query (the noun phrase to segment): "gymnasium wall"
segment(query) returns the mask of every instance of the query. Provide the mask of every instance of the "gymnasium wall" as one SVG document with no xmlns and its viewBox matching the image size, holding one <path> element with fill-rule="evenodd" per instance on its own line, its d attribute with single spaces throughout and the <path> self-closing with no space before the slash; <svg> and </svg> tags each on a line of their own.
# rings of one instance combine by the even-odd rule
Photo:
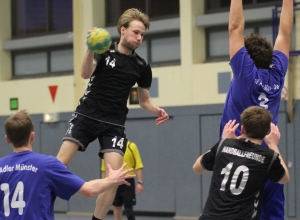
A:
<svg viewBox="0 0 300 220">
<path fill-rule="evenodd" d="M 193 173 L 192 166 L 197 157 L 218 140 L 219 123 L 229 83 L 228 78 L 231 74 L 229 60 L 224 62 L 205 62 L 206 56 L 205 51 L 206 45 L 204 29 L 195 26 L 195 16 L 204 12 L 203 0 L 180 0 L 181 66 L 153 67 L 153 77 L 158 81 L 155 93 L 159 95 L 153 98 L 154 102 L 165 109 L 172 116 L 167 123 L 161 126 L 155 126 L 155 118 L 141 110 L 138 105 L 128 106 L 130 110 L 126 124 L 128 138 L 139 146 L 145 166 L 144 172 L 145 190 L 143 194 L 138 196 L 136 210 L 143 212 L 153 212 L 172 213 L 183 216 L 199 216 L 206 198 L 209 181 L 209 173 L 201 177 Z M 103 0 L 74 0 L 74 72 L 67 76 L 40 78 L 18 79 L 12 79 L 11 56 L 10 52 L 2 50 L 2 43 L 11 39 L 10 8 L 10 0 L 0 0 L 0 138 L 0 158 L 11 151 L 11 147 L 5 143 L 3 125 L 7 116 L 15 112 L 10 110 L 9 105 L 10 98 L 19 98 L 19 109 L 27 109 L 35 122 L 36 139 L 33 150 L 47 154 L 56 155 L 61 144 L 61 140 L 67 128 L 69 119 L 86 87 L 88 80 L 80 79 L 80 67 L 86 48 L 83 40 L 88 29 L 94 26 L 104 26 Z M 298 147 L 300 136 L 296 134 L 300 127 L 299 103 L 300 95 L 299 58 L 293 60 L 296 70 L 291 81 L 294 89 L 294 106 L 295 120 L 291 124 L 287 118 L 287 101 L 282 101 L 280 112 L 280 129 L 282 129 L 282 138 L 281 142 L 283 156 L 287 159 L 291 174 L 292 180 L 286 187 L 287 205 L 287 219 L 300 216 L 299 192 L 297 186 L 300 180 L 295 177 L 299 176 L 299 162 L 295 159 L 300 157 L 300 152 Z M 97 156 L 99 146 L 97 142 L 93 142 L 85 153 L 78 152 L 68 168 L 86 180 L 100 177 L 100 160 Z M 57 201 L 55 207 L 55 211 L 88 212 L 93 212 L 95 199 L 89 199 L 78 196 L 74 196 L 69 202 Z M 53 124 L 47 124 L 43 122 L 43 113 L 56 112 L 60 113 L 60 121 Z M 48 86 L 58 86 L 53 100 Z M 100 12 L 95 11 L 94 3 L 100 8 Z M 298 27 L 295 32 L 300 32 Z M 287 88 L 291 86 L 286 83 Z"/>
<path fill-rule="evenodd" d="M 137 205 L 134 209 L 140 213 L 146 213 L 156 215 L 199 216 L 204 206 L 208 193 L 211 175 L 210 171 L 201 176 L 193 173 L 192 166 L 199 155 L 207 151 L 218 141 L 219 123 L 223 108 L 222 104 L 166 107 L 171 117 L 168 122 L 160 126 L 155 126 L 155 118 L 150 116 L 141 109 L 134 109 L 130 110 L 126 124 L 127 137 L 138 145 L 144 163 L 143 178 L 145 183 L 143 193 L 137 196 Z M 281 133 L 281 139 L 279 144 L 281 153 L 289 168 L 291 180 L 285 187 L 286 205 L 286 219 L 300 218 L 299 192 L 299 168 L 299 161 L 300 151 L 298 145 L 300 138 L 298 134 L 300 127 L 299 100 L 295 104 L 295 118 L 294 123 L 290 123 L 287 115 L 286 102 L 282 100 L 278 123 Z M 61 144 L 61 140 L 67 128 L 69 118 L 73 112 L 67 112 L 60 115 L 61 120 L 56 123 L 48 124 L 43 122 L 43 117 L 40 113 L 31 115 L 35 125 L 35 137 L 34 150 L 46 154 L 56 156 Z M 84 179 L 88 180 L 100 177 L 100 160 L 98 156 L 99 144 L 95 141 L 89 145 L 86 152 L 77 152 L 68 167 L 72 171 Z M 68 202 L 58 199 L 55 203 L 55 211 L 64 212 L 74 212 L 93 213 L 95 197 L 90 199 L 75 194 Z M 11 147 L 5 142 L 4 138 L 0 138 L 0 157 L 11 152 Z M 4 124 L 7 117 L 0 116 L 0 124 Z M 0 137 L 4 137 L 4 129 L 0 126 Z"/>
<path fill-rule="evenodd" d="M 180 0 L 180 14 L 181 52 L 181 65 L 176 66 L 158 67 L 153 68 L 153 76 L 158 82 L 156 90 L 157 95 L 153 99 L 156 104 L 163 107 L 176 106 L 216 104 L 224 103 L 229 82 L 231 75 L 231 70 L 229 64 L 229 60 L 224 62 L 205 62 L 205 51 L 206 45 L 204 29 L 195 26 L 195 16 L 203 13 L 203 6 L 202 1 L 192 0 Z M 81 79 L 80 74 L 81 64 L 86 48 L 84 38 L 88 29 L 96 25 L 101 27 L 104 22 L 104 15 L 95 10 L 94 4 L 103 11 L 104 5 L 104 0 L 98 1 L 92 0 L 83 2 L 79 0 L 74 1 L 74 31 L 73 35 L 74 47 L 74 71 L 67 76 L 23 79 L 12 79 L 12 72 L 10 51 L 0 49 L 0 115 L 8 115 L 14 112 L 10 110 L 9 102 L 10 98 L 19 98 L 19 109 L 26 109 L 32 114 L 51 112 L 66 112 L 74 110 L 87 85 L 88 81 Z M 0 46 L 5 41 L 10 40 L 11 26 L 7 19 L 4 18 L 10 17 L 10 0 L 4 0 L 0 2 L 0 19 L 1 24 L 0 27 Z M 292 81 L 294 90 L 294 98 L 299 100 L 299 71 L 295 71 Z M 53 100 L 51 96 L 49 86 L 57 86 L 57 90 Z M 296 69 L 299 69 L 299 60 L 297 56 L 293 62 Z M 136 105 L 130 106 L 129 104 L 128 108 L 139 108 Z M 221 77 L 225 74 L 225 80 Z"/>
<path fill-rule="evenodd" d="M 153 99 L 156 104 L 160 106 L 174 106 L 191 105 L 206 104 L 223 103 L 227 93 L 218 93 L 218 72 L 228 72 L 230 75 L 230 68 L 227 62 L 216 65 L 211 63 L 195 65 L 191 68 L 186 68 L 179 66 L 169 67 L 153 68 L 153 77 L 158 79 L 158 97 Z M 65 76 L 46 78 L 37 78 L 17 80 L 0 81 L 0 100 L 1 106 L 0 111 L 0 115 L 8 115 L 14 112 L 10 110 L 10 98 L 19 98 L 19 109 L 27 109 L 31 114 L 53 112 L 66 112 L 75 110 L 75 106 L 79 99 L 75 102 L 74 98 L 75 88 L 75 80 L 73 75 Z M 53 100 L 48 86 L 57 86 L 56 94 Z M 85 89 L 89 80 L 82 81 Z M 131 106 L 129 104 L 128 108 L 137 108 L 137 105 Z"/>
<path fill-rule="evenodd" d="M 231 70 L 229 64 L 229 60 L 224 62 L 205 62 L 206 53 L 205 52 L 206 44 L 204 28 L 195 27 L 195 16 L 203 13 L 203 6 L 202 1 L 190 0 L 180 1 L 180 11 L 181 15 L 180 20 L 181 46 L 181 65 L 164 67 L 157 67 L 153 68 L 153 76 L 158 82 L 157 90 L 158 96 L 153 98 L 155 102 L 160 106 L 171 106 L 194 105 L 217 104 L 224 103 L 229 81 L 225 80 L 221 77 L 225 73 L 231 75 Z M 74 48 L 74 71 L 67 76 L 39 78 L 19 79 L 12 79 L 11 55 L 10 51 L 4 50 L 0 50 L 0 115 L 8 115 L 14 112 L 9 109 L 9 102 L 10 98 L 19 98 L 19 109 L 27 109 L 30 113 L 61 112 L 73 111 L 75 108 L 86 87 L 88 80 L 81 79 L 80 74 L 81 63 L 86 50 L 86 46 L 83 40 L 88 29 L 93 26 L 103 26 L 104 20 L 103 10 L 104 0 L 97 1 L 93 0 L 83 2 L 79 0 L 74 2 L 74 30 L 73 34 Z M 10 22 L 5 18 L 10 17 L 10 0 L 4 0 L 0 2 L 0 23 L 0 46 L 11 38 L 11 29 Z M 295 99 L 299 99 L 299 71 L 296 71 L 289 84 L 293 84 L 293 94 Z M 53 101 L 49 90 L 49 86 L 57 86 L 56 96 Z M 299 69 L 299 59 L 297 56 L 293 61 L 294 69 Z M 286 87 L 290 87 L 287 79 L 286 81 Z M 136 108 L 139 106 L 129 106 L 129 108 Z M 295 30 L 298 31 L 298 22 Z M 99 10 L 95 12 L 95 8 L 99 8 Z"/>
</svg>

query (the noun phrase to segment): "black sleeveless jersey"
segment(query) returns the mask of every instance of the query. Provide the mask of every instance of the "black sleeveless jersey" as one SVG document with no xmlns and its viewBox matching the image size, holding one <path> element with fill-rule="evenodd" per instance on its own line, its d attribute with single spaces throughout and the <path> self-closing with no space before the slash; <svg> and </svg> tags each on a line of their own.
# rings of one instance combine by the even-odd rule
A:
<svg viewBox="0 0 300 220">
<path fill-rule="evenodd" d="M 223 219 L 238 220 L 259 219 L 261 204 L 261 191 L 267 178 L 277 183 L 284 176 L 285 171 L 276 152 L 260 145 L 255 144 L 246 139 L 224 139 L 219 142 L 207 153 L 202 157 L 201 164 L 205 169 L 213 171 L 209 193 L 202 215 L 200 217 L 201 220 L 211 219 L 218 220 Z"/>
<path fill-rule="evenodd" d="M 150 88 L 152 80 L 152 71 L 150 66 L 144 59 L 137 55 L 134 50 L 132 55 L 128 56 L 123 54 L 118 51 L 117 46 L 118 42 L 114 42 L 108 51 L 100 55 L 95 54 L 94 59 L 98 62 L 95 70 L 91 77 L 83 96 L 80 100 L 75 112 L 76 112 L 90 118 L 119 125 L 124 125 L 128 111 L 127 102 L 131 88 L 137 83 L 141 88 Z"/>
</svg>

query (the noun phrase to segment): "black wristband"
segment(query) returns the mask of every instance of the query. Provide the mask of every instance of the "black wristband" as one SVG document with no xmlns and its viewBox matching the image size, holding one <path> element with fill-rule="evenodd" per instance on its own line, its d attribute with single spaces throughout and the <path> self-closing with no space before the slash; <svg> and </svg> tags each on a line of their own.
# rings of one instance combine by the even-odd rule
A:
<svg viewBox="0 0 300 220">
<path fill-rule="evenodd" d="M 137 183 L 143 185 L 144 184 L 143 181 L 140 181 Z"/>
</svg>

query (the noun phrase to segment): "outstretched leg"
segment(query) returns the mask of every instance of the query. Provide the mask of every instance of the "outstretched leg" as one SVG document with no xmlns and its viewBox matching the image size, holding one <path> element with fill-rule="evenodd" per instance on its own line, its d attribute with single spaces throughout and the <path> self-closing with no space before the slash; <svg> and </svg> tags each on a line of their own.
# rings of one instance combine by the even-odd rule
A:
<svg viewBox="0 0 300 220">
<path fill-rule="evenodd" d="M 96 206 L 94 212 L 94 217 L 96 217 L 96 219 L 104 219 L 114 199 L 118 186 L 115 186 L 100 194 L 99 195 L 96 202 Z M 123 160 L 123 156 L 119 153 L 115 152 L 105 152 L 104 157 L 105 165 L 110 164 L 113 170 L 114 169 L 119 169 L 122 165 Z M 106 169 L 107 171 L 107 166 Z"/>
</svg>

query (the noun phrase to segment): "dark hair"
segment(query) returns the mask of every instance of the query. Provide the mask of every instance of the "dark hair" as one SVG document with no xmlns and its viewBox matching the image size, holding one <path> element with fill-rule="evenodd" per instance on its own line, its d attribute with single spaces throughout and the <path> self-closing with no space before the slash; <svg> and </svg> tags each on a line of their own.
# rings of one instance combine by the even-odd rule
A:
<svg viewBox="0 0 300 220">
<path fill-rule="evenodd" d="M 33 122 L 32 121 L 26 110 L 20 110 L 22 111 L 16 113 L 12 115 L 6 120 L 5 125 L 5 132 L 9 140 L 10 140 L 14 147 L 21 147 L 27 144 L 28 144 L 29 138 L 30 135 L 34 128 Z"/>
<path fill-rule="evenodd" d="M 245 47 L 247 50 L 249 54 L 251 59 L 253 60 L 255 64 L 258 69 L 269 69 L 270 64 L 271 64 L 273 52 L 273 48 L 271 44 L 266 38 L 259 34 L 253 33 L 244 37 Z"/>
<path fill-rule="evenodd" d="M 126 28 L 128 28 L 131 22 L 131 21 L 136 20 L 141 21 L 144 25 L 146 29 L 149 29 L 150 25 L 149 19 L 148 16 L 139 10 L 134 8 L 130 8 L 132 9 L 128 9 L 120 16 L 117 27 L 119 35 L 122 26 Z"/>
<path fill-rule="evenodd" d="M 271 112 L 267 110 L 257 106 L 251 106 L 244 110 L 242 114 L 241 115 L 241 123 L 244 127 L 245 131 L 247 137 L 252 138 L 258 139 L 262 140 L 268 133 L 270 130 L 270 125 L 272 121 L 272 116 Z"/>
</svg>

